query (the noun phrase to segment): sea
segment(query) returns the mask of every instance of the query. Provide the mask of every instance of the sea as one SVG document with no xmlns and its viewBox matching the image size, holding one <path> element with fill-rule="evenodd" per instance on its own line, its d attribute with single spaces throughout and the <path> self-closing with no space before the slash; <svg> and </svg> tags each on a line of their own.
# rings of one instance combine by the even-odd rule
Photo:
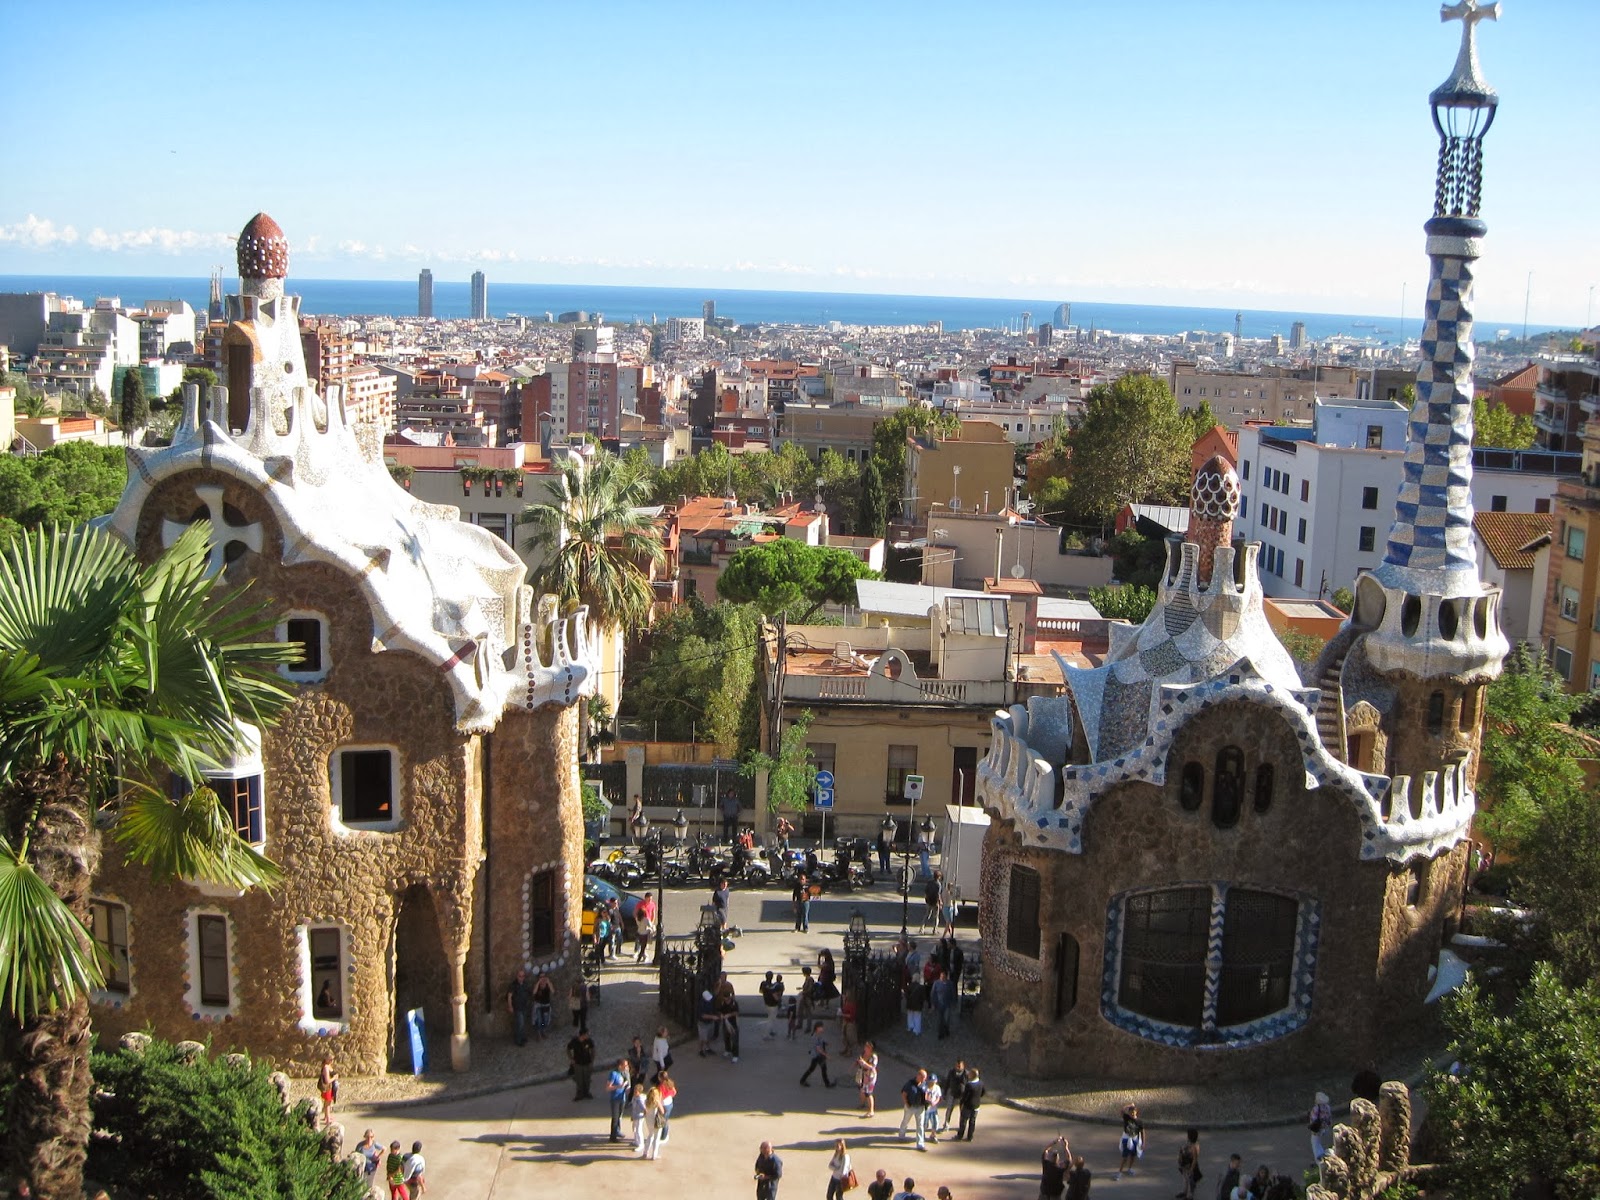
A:
<svg viewBox="0 0 1600 1200">
<path fill-rule="evenodd" d="M 941 321 L 947 331 L 971 329 L 1019 329 L 1022 313 L 1031 313 L 1031 324 L 1055 323 L 1057 301 L 916 295 L 603 285 L 498 283 L 489 280 L 490 315 L 497 317 L 520 316 L 536 320 L 579 310 L 615 324 L 663 321 L 672 316 L 699 317 L 705 300 L 714 301 L 716 316 L 744 324 L 905 326 Z M 1232 333 L 1239 312 L 1245 338 L 1288 337 L 1295 322 L 1304 322 L 1310 340 L 1345 335 L 1393 345 L 1420 334 L 1420 312 L 1411 320 L 1390 316 L 1109 303 L 1069 300 L 1071 325 L 1129 334 L 1169 335 L 1187 332 Z M 115 297 L 131 308 L 153 300 L 182 299 L 204 312 L 209 298 L 209 278 L 191 277 L 0 275 L 0 292 L 54 291 L 91 305 L 96 298 Z M 416 280 L 324 280 L 295 277 L 289 289 L 302 297 L 302 314 L 336 316 L 415 316 L 417 307 Z M 465 319 L 470 313 L 470 284 L 435 280 L 433 294 L 434 316 Z M 1480 320 L 1481 339 L 1493 334 L 1495 326 Z M 235 281 L 227 280 L 225 290 L 238 291 Z"/>
</svg>

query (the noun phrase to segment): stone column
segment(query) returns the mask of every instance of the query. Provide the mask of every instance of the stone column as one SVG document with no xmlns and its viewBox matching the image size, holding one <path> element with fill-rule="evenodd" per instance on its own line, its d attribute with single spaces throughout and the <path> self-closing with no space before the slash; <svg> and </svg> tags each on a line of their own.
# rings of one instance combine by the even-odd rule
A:
<svg viewBox="0 0 1600 1200">
<path fill-rule="evenodd" d="M 463 958 L 457 957 L 452 960 L 450 971 L 451 985 L 452 1029 L 451 1042 L 451 1069 L 457 1073 L 469 1071 L 471 1060 L 466 1008 L 468 998 L 464 984 L 465 963 Z"/>
</svg>

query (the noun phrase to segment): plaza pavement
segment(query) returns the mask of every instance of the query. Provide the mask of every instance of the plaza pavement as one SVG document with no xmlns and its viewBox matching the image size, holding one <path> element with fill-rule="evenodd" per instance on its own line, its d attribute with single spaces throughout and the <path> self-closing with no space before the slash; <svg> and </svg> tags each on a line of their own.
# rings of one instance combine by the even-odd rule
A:
<svg viewBox="0 0 1600 1200">
<path fill-rule="evenodd" d="M 695 1056 L 695 1041 L 675 1029 L 675 1075 L 680 1089 L 670 1139 L 657 1162 L 635 1161 L 630 1143 L 609 1144 L 603 1075 L 636 1031 L 647 1041 L 661 1019 L 655 1005 L 654 973 L 625 964 L 605 970 L 604 1000 L 590 1015 L 599 1051 L 593 1100 L 575 1103 L 564 1070 L 565 1014 L 558 1003 L 558 1037 L 522 1048 L 474 1043 L 475 1070 L 463 1076 L 440 1075 L 415 1088 L 407 1079 L 350 1088 L 340 1113 L 351 1146 L 368 1126 L 384 1141 L 424 1141 L 431 1200 L 504 1200 L 508 1197 L 590 1198 L 647 1189 L 657 1197 L 753 1197 L 752 1166 L 761 1140 L 770 1140 L 785 1162 L 782 1197 L 823 1196 L 833 1138 L 845 1137 L 863 1186 L 881 1166 L 898 1182 L 910 1175 L 928 1200 L 945 1184 L 957 1199 L 1035 1195 L 1042 1146 L 1063 1131 L 1094 1173 L 1094 1196 L 1164 1200 L 1177 1190 L 1176 1156 L 1183 1134 L 1170 1125 L 1149 1131 L 1145 1158 L 1136 1174 L 1117 1180 L 1116 1104 L 1099 1121 L 1063 1119 L 1060 1100 L 988 1066 L 975 1032 L 961 1027 L 948 1043 L 938 1041 L 930 1026 L 919 1040 L 899 1031 L 884 1039 L 877 1116 L 861 1116 L 848 1062 L 835 1072 L 836 1089 L 797 1084 L 809 1058 L 807 1040 L 763 1040 L 757 985 L 768 968 L 781 971 L 794 992 L 801 970 L 827 944 L 842 964 L 842 933 L 852 909 L 860 907 L 875 935 L 887 942 L 900 928 L 899 894 L 882 882 L 868 891 L 814 901 L 810 935 L 793 932 L 787 888 L 733 892 L 730 921 L 745 931 L 724 963 L 743 1003 L 741 1062 Z M 1297 1178 L 1310 1155 L 1295 1092 L 1267 1102 L 1262 1124 L 1248 1127 L 1253 1113 L 1209 1102 L 1204 1090 L 1129 1088 L 1151 1118 L 1159 1113 L 1178 1126 L 1194 1118 L 1202 1129 L 1203 1198 L 1213 1197 L 1230 1153 L 1239 1152 L 1249 1170 L 1264 1162 Z M 897 1137 L 900 1086 L 917 1060 L 942 1074 L 962 1054 L 982 1071 L 989 1089 L 973 1143 L 932 1143 L 924 1153 Z M 708 893 L 698 888 L 668 891 L 665 908 L 668 934 L 689 932 Z M 914 937 L 922 909 L 913 896 L 909 925 Z M 1027 1111 L 999 1102 L 1004 1096 L 1044 1111 Z M 1284 1091 L 1263 1079 L 1262 1094 Z M 554 1081 L 515 1086 L 535 1077 Z"/>
</svg>

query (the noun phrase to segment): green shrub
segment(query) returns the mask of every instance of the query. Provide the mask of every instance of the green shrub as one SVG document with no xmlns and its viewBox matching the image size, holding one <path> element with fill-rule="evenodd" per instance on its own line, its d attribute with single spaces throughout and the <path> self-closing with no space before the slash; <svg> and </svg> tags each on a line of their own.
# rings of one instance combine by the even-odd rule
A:
<svg viewBox="0 0 1600 1200">
<path fill-rule="evenodd" d="M 176 1200 L 367 1200 L 369 1192 L 365 1179 L 349 1163 L 330 1161 L 321 1135 L 302 1115 L 285 1112 L 265 1066 L 235 1067 L 203 1054 L 190 1064 L 181 1060 L 171 1044 L 154 1040 L 144 1052 L 94 1052 L 93 1134 L 86 1174 L 140 1194 Z"/>
</svg>

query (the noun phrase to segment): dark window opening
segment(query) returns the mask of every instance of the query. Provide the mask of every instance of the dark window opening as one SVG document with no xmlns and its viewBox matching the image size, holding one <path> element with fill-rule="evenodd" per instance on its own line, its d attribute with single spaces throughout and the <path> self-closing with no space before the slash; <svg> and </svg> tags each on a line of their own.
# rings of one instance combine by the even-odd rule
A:
<svg viewBox="0 0 1600 1200">
<path fill-rule="evenodd" d="M 1362 488 L 1361 508 L 1368 510 L 1375 510 L 1378 506 L 1379 488 L 1371 486 Z"/>
<path fill-rule="evenodd" d="M 1204 789 L 1204 770 L 1202 764 L 1192 761 L 1185 764 L 1182 771 L 1180 786 L 1180 805 L 1186 811 L 1197 811 L 1203 801 Z"/>
<path fill-rule="evenodd" d="M 214 915 L 199 915 L 197 919 L 197 933 L 200 1001 L 205 1006 L 227 1006 L 230 1002 L 228 950 L 228 936 L 226 918 Z"/>
<path fill-rule="evenodd" d="M 1034 959 L 1040 956 L 1040 875 L 1036 870 L 1014 864 L 1011 869 L 1006 934 L 1006 944 L 1009 951 Z"/>
<path fill-rule="evenodd" d="M 346 750 L 340 752 L 340 796 L 341 820 L 346 824 L 385 822 L 392 820 L 395 813 L 393 789 L 392 752 L 388 750 Z"/>
<path fill-rule="evenodd" d="M 1478 705 L 1480 693 L 1483 685 L 1479 684 L 1467 689 L 1462 700 L 1459 719 L 1459 729 L 1463 732 L 1471 732 L 1476 726 L 1478 719 Z"/>
<path fill-rule="evenodd" d="M 91 901 L 91 923 L 93 939 L 100 953 L 104 974 L 104 989 L 126 995 L 130 990 L 130 974 L 127 927 L 127 908 L 121 904 L 99 901 Z"/>
<path fill-rule="evenodd" d="M 1119 997 L 1122 1008 L 1151 1018 L 1187 1026 L 1199 1026 L 1203 1017 L 1207 948 L 1213 895 L 1208 887 L 1184 888 L 1132 896 L 1126 900 Z"/>
<path fill-rule="evenodd" d="M 1218 752 L 1212 791 L 1212 822 L 1219 828 L 1231 828 L 1237 824 L 1243 804 L 1244 788 L 1244 768 L 1242 751 L 1238 747 L 1228 746 Z"/>
<path fill-rule="evenodd" d="M 1055 1018 L 1059 1020 L 1076 1006 L 1077 1000 L 1079 965 L 1079 945 L 1077 939 L 1067 933 L 1060 933 L 1056 949 L 1056 987 Z"/>
<path fill-rule="evenodd" d="M 1375 547 L 1375 527 L 1359 527 L 1358 534 L 1358 552 L 1372 552 Z"/>
<path fill-rule="evenodd" d="M 286 642 L 302 644 L 302 651 L 299 659 L 286 665 L 288 671 L 301 674 L 317 674 L 323 670 L 322 640 L 322 621 L 317 618 L 291 618 L 286 621 Z"/>
<path fill-rule="evenodd" d="M 552 871 L 544 871 L 534 876 L 530 884 L 529 917 L 530 952 L 535 955 L 552 953 L 556 947 L 556 924 L 555 877 Z"/>
<path fill-rule="evenodd" d="M 1263 763 L 1258 766 L 1255 777 L 1253 808 L 1256 813 L 1263 814 L 1270 810 L 1274 797 L 1275 769 L 1272 763 Z"/>
<path fill-rule="evenodd" d="M 1429 698 L 1427 722 L 1429 735 L 1436 736 L 1441 733 L 1443 726 L 1445 706 L 1445 696 L 1443 691 L 1436 690 L 1432 692 Z"/>
<path fill-rule="evenodd" d="M 1407 907 L 1414 908 L 1424 904 L 1427 898 L 1428 860 L 1416 860 L 1409 867 L 1407 878 L 1405 903 Z"/>
<path fill-rule="evenodd" d="M 1232 889 L 1227 893 L 1223 937 L 1223 958 L 1217 1004 L 1217 1025 L 1233 1025 L 1258 1019 L 1286 1008 L 1289 1003 L 1293 971 L 1298 905 L 1294 898 L 1245 889 Z"/>
</svg>

